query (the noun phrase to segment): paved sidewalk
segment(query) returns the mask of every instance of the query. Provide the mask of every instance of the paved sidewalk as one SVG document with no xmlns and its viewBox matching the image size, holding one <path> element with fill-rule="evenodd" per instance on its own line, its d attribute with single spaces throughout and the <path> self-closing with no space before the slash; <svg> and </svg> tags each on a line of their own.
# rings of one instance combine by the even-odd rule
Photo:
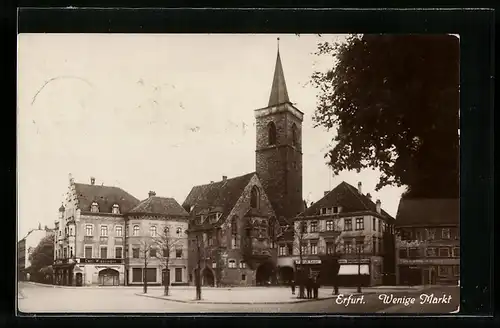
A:
<svg viewBox="0 0 500 328">
<path fill-rule="evenodd" d="M 163 290 L 159 291 L 158 290 L 150 291 L 146 294 L 142 293 L 135 293 L 140 296 L 185 303 L 225 304 L 282 304 L 289 303 L 310 302 L 328 299 L 337 297 L 337 295 L 332 295 L 332 288 L 321 288 L 318 293 L 318 299 L 297 299 L 298 287 L 296 290 L 296 294 L 292 295 L 290 288 L 276 287 L 260 287 L 256 288 L 248 287 L 231 289 L 225 288 L 202 288 L 202 301 L 195 300 L 196 294 L 195 287 L 190 290 L 171 289 L 168 297 L 163 295 Z M 358 295 L 355 289 L 340 289 L 339 294 L 347 294 Z M 361 294 L 367 294 L 374 293 L 373 291 L 366 291 Z"/>
</svg>

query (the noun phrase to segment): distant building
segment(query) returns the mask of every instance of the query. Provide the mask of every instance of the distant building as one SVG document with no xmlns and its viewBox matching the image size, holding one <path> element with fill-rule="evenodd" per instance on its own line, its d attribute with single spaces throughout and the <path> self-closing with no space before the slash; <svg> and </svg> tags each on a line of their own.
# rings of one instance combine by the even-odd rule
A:
<svg viewBox="0 0 500 328">
<path fill-rule="evenodd" d="M 459 224 L 459 199 L 401 199 L 396 219 L 396 230 L 398 234 L 396 245 L 397 267 L 397 283 L 403 285 L 440 284 L 457 284 L 460 277 L 460 247 Z"/>
<path fill-rule="evenodd" d="M 359 284 L 366 286 L 381 285 L 384 281 L 384 274 L 391 268 L 384 268 L 384 258 L 394 256 L 394 248 L 385 248 L 385 238 L 391 238 L 395 219 L 382 209 L 380 201 L 372 202 L 370 194 L 363 195 L 360 182 L 357 189 L 346 182 L 342 182 L 332 190 L 325 192 L 324 197 L 309 207 L 305 211 L 295 218 L 293 231 L 294 235 L 293 242 L 286 238 L 278 240 L 278 263 L 281 281 L 289 281 L 294 275 L 295 271 L 301 267 L 309 273 L 319 274 L 324 284 L 330 284 L 331 275 L 326 268 L 333 257 L 337 257 L 340 264 L 339 275 L 339 286 L 355 286 Z M 302 266 L 299 260 L 302 253 Z"/>
<path fill-rule="evenodd" d="M 69 190 L 64 204 L 59 210 L 59 218 L 56 222 L 56 230 L 54 264 L 55 283 L 65 285 L 122 285 L 143 283 L 144 255 L 149 259 L 146 274 L 149 284 L 161 284 L 163 279 L 162 271 L 153 251 L 138 252 L 142 244 L 149 246 L 153 244 L 153 236 L 162 231 L 164 226 L 170 223 L 176 227 L 187 230 L 187 214 L 174 199 L 157 197 L 152 191 L 146 200 L 141 201 L 120 188 L 95 184 L 95 179 L 91 178 L 90 184 L 77 183 L 70 177 Z M 180 258 L 175 258 L 170 263 L 176 272 L 170 279 L 186 281 L 186 260 L 184 256 Z M 185 239 L 181 246 L 186 248 Z M 180 273 L 178 267 L 184 270 Z"/>
<path fill-rule="evenodd" d="M 25 280 L 27 277 L 24 270 L 31 266 L 30 256 L 34 250 L 38 245 L 42 239 L 54 233 L 54 231 L 46 227 L 43 229 L 36 229 L 30 230 L 26 236 L 19 241 L 17 245 L 18 263 L 18 279 Z"/>
</svg>

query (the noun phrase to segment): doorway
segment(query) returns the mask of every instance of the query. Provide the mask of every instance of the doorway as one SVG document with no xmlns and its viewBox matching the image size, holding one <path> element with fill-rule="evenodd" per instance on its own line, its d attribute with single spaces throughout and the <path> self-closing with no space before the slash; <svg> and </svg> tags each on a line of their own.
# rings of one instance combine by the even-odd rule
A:
<svg viewBox="0 0 500 328">
<path fill-rule="evenodd" d="M 119 273 L 117 270 L 111 269 L 108 268 L 101 271 L 100 271 L 98 276 L 99 278 L 99 285 L 104 286 L 118 286 L 119 284 Z"/>
<path fill-rule="evenodd" d="M 76 286 L 82 286 L 83 284 L 83 277 L 82 273 L 76 273 L 76 278 L 75 276 L 76 282 Z"/>
<path fill-rule="evenodd" d="M 270 285 L 272 281 L 274 269 L 274 267 L 271 262 L 266 262 L 262 264 L 257 268 L 256 277 L 256 281 L 257 285 L 264 286 Z"/>
<path fill-rule="evenodd" d="M 204 268 L 203 272 L 202 273 L 202 285 L 206 286 L 210 286 L 213 287 L 215 283 L 214 275 L 212 271 L 208 268 Z"/>
</svg>

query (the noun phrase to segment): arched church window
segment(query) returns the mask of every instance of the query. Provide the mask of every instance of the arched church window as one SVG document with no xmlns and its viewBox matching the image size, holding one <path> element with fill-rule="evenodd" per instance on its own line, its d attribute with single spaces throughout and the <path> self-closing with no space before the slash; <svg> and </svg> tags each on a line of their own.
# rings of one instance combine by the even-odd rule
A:
<svg viewBox="0 0 500 328">
<path fill-rule="evenodd" d="M 231 224 L 231 231 L 233 235 L 236 235 L 238 231 L 237 226 L 237 219 L 235 215 L 232 219 Z"/>
<path fill-rule="evenodd" d="M 259 206 L 259 194 L 258 190 L 256 186 L 254 186 L 251 191 L 251 208 L 258 208 Z"/>
<path fill-rule="evenodd" d="M 297 127 L 295 123 L 292 126 L 292 144 L 295 148 L 298 144 L 298 142 L 297 135 L 298 137 Z"/>
<path fill-rule="evenodd" d="M 268 124 L 268 137 L 269 145 L 275 145 L 276 143 L 276 127 L 273 121 Z"/>
</svg>

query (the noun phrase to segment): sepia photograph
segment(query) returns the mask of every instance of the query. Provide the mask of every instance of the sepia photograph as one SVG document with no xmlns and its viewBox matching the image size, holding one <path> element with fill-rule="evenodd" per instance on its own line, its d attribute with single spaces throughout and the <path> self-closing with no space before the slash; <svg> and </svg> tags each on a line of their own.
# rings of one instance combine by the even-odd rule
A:
<svg viewBox="0 0 500 328">
<path fill-rule="evenodd" d="M 444 34 L 110 34 L 19 33 L 18 38 L 17 93 L 17 315 L 43 314 L 130 313 L 170 314 L 181 313 L 438 314 L 460 313 L 460 130 L 459 117 L 460 35 Z"/>
</svg>

